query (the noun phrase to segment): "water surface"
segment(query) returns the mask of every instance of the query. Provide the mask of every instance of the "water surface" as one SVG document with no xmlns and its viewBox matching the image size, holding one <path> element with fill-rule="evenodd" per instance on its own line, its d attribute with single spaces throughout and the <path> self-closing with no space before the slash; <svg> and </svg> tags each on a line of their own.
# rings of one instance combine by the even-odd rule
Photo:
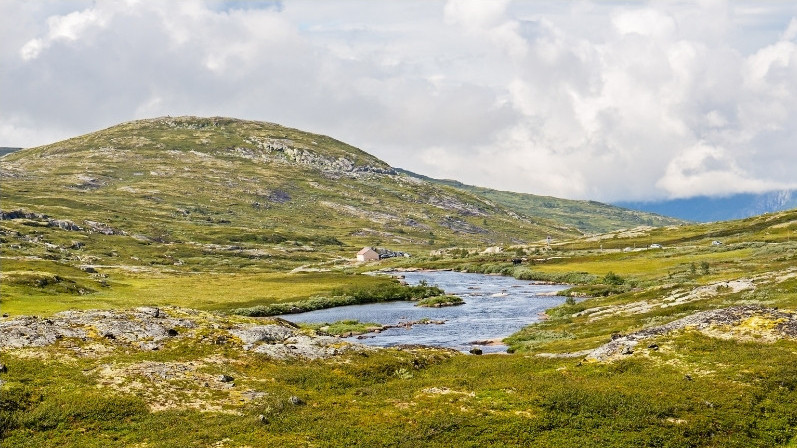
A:
<svg viewBox="0 0 797 448">
<path fill-rule="evenodd" d="M 467 303 L 459 306 L 436 308 L 414 307 L 415 303 L 403 301 L 339 307 L 285 316 L 289 320 L 296 322 L 332 322 L 349 319 L 391 325 L 427 318 L 433 320 L 445 320 L 444 324 L 415 325 L 410 328 L 391 328 L 377 334 L 371 332 L 357 342 L 378 346 L 391 346 L 409 344 L 418 344 L 453 348 L 464 351 L 469 350 L 478 341 L 501 339 L 508 336 L 529 324 L 539 320 L 538 313 L 564 302 L 564 297 L 551 295 L 567 287 L 560 285 L 546 285 L 500 276 L 444 271 L 401 272 L 409 284 L 417 284 L 424 280 L 431 285 L 437 285 L 448 293 L 461 297 Z M 480 346 L 485 353 L 506 351 L 506 346 L 500 344 Z"/>
</svg>

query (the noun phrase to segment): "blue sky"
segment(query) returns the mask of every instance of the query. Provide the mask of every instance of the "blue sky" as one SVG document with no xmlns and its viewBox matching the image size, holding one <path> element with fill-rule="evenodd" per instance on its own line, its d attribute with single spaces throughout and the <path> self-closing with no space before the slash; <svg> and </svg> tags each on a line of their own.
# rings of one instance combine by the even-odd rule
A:
<svg viewBox="0 0 797 448">
<path fill-rule="evenodd" d="M 797 3 L 750 1 L 631 2 L 464 0 L 226 2 L 220 1 L 2 1 L 0 22 L 0 146 L 36 146 L 135 119 L 167 115 L 227 116 L 268 121 L 332 136 L 364 149 L 393 165 L 436 177 L 447 177 L 482 186 L 561 197 L 607 201 L 664 199 L 797 188 Z"/>
</svg>

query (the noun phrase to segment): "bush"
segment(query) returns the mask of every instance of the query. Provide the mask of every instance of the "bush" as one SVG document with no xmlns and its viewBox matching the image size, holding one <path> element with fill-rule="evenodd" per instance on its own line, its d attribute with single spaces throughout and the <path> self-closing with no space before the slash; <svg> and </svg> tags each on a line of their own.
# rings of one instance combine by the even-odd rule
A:
<svg viewBox="0 0 797 448">
<path fill-rule="evenodd" d="M 621 285 L 625 283 L 625 279 L 616 274 L 611 271 L 610 271 L 603 277 L 603 282 L 608 285 Z"/>
<path fill-rule="evenodd" d="M 547 273 L 537 271 L 533 271 L 527 268 L 515 269 L 514 277 L 520 280 L 543 281 L 556 283 L 579 284 L 588 284 L 592 283 L 596 280 L 595 276 L 586 272 Z"/>
</svg>

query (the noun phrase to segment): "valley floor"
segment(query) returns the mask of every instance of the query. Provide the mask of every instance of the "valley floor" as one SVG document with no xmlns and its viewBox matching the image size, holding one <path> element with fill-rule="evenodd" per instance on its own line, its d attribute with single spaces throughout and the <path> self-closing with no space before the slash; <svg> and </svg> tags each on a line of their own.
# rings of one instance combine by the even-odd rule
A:
<svg viewBox="0 0 797 448">
<path fill-rule="evenodd" d="M 109 270 L 107 293 L 96 278 L 76 267 L 45 260 L 3 259 L 3 305 L 2 332 L 0 426 L 2 446 L 75 447 L 413 446 L 756 447 L 797 446 L 797 242 L 792 241 L 797 220 L 792 212 L 716 227 L 641 230 L 626 236 L 576 240 L 549 247 L 516 247 L 495 255 L 458 249 L 427 257 L 361 265 L 333 266 L 329 272 L 305 274 L 266 273 L 136 273 Z M 547 319 L 522 330 L 505 341 L 513 353 L 476 356 L 435 348 L 373 349 L 271 317 L 247 317 L 230 312 L 285 301 L 304 303 L 313 297 L 393 289 L 390 279 L 361 275 L 357 272 L 385 268 L 419 267 L 503 274 L 527 280 L 573 283 L 568 303 L 547 311 Z M 285 296 L 254 296 L 249 289 L 270 282 Z M 63 311 L 72 308 L 92 308 L 103 302 L 112 311 Z M 217 306 L 226 294 L 236 306 Z M 101 293 L 80 294 L 79 288 L 90 286 Z M 645 249 L 653 242 L 662 242 L 663 249 Z M 145 284 L 161 284 L 157 289 L 136 288 Z M 169 292 L 169 279 L 182 289 Z"/>
</svg>

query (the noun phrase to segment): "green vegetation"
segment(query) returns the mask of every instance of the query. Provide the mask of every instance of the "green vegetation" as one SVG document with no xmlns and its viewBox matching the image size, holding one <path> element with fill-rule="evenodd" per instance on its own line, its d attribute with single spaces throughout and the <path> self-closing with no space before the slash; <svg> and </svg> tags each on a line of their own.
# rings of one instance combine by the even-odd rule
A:
<svg viewBox="0 0 797 448">
<path fill-rule="evenodd" d="M 461 305 L 465 303 L 461 298 L 453 295 L 440 295 L 436 296 L 430 297 L 419 300 L 416 304 L 416 306 L 425 307 L 435 307 L 452 306 Z"/>
<path fill-rule="evenodd" d="M 331 297 L 312 297 L 302 301 L 264 305 L 258 305 L 253 307 L 232 309 L 231 313 L 252 317 L 260 317 L 304 312 L 340 306 L 403 300 L 418 300 L 433 296 L 439 296 L 444 292 L 437 287 L 425 285 L 407 286 L 401 285 L 395 280 L 394 282 L 373 287 L 341 288 L 333 290 Z"/>
<path fill-rule="evenodd" d="M 576 228 L 585 233 L 601 233 L 623 228 L 629 228 L 639 226 L 662 226 L 683 224 L 684 221 L 650 213 L 630 210 L 615 206 L 592 201 L 580 201 L 505 191 L 467 185 L 455 180 L 445 180 L 435 179 L 404 170 L 398 170 L 408 175 L 442 185 L 450 186 L 485 198 L 526 216 L 555 221 L 567 226 Z"/>
<path fill-rule="evenodd" d="M 357 320 L 343 320 L 331 323 L 304 323 L 300 324 L 301 327 L 321 331 L 325 333 L 338 336 L 362 334 L 383 328 L 381 324 L 372 322 L 364 323 Z"/>
<path fill-rule="evenodd" d="M 207 329 L 180 329 L 193 340 L 167 339 L 159 350 L 149 351 L 120 343 L 107 350 L 80 338 L 63 337 L 41 348 L 4 347 L 0 361 L 8 370 L 0 373 L 0 443 L 3 447 L 392 446 L 776 447 L 797 445 L 797 339 L 791 319 L 759 313 L 745 319 L 661 331 L 602 359 L 592 354 L 607 343 L 707 311 L 743 305 L 790 314 L 797 310 L 797 210 L 723 223 L 614 230 L 622 217 L 596 205 L 587 227 L 560 218 L 573 204 L 542 198 L 549 220 L 535 218 L 533 198 L 431 183 L 393 174 L 385 163 L 333 139 L 269 124 L 223 119 L 166 119 L 129 123 L 53 145 L 16 152 L 2 158 L 2 211 L 25 210 L 30 214 L 0 221 L 0 305 L 4 314 L 48 316 L 69 309 L 174 305 L 223 313 L 223 328 L 274 320 L 246 318 L 349 304 L 396 300 L 451 300 L 430 284 L 406 288 L 390 277 L 362 273 L 381 268 L 433 268 L 508 275 L 527 281 L 569 283 L 568 301 L 504 341 L 512 354 L 472 356 L 443 349 L 412 347 L 337 352 L 327 359 L 282 359 L 244 350 L 243 339 L 215 340 Z M 369 332 L 379 324 L 343 321 L 305 326 L 297 332 L 343 335 Z M 365 245 L 407 251 L 413 256 L 357 265 L 351 258 Z M 583 238 L 574 228 L 612 230 Z M 224 374 L 235 378 L 231 383 L 215 380 Z"/>
</svg>

